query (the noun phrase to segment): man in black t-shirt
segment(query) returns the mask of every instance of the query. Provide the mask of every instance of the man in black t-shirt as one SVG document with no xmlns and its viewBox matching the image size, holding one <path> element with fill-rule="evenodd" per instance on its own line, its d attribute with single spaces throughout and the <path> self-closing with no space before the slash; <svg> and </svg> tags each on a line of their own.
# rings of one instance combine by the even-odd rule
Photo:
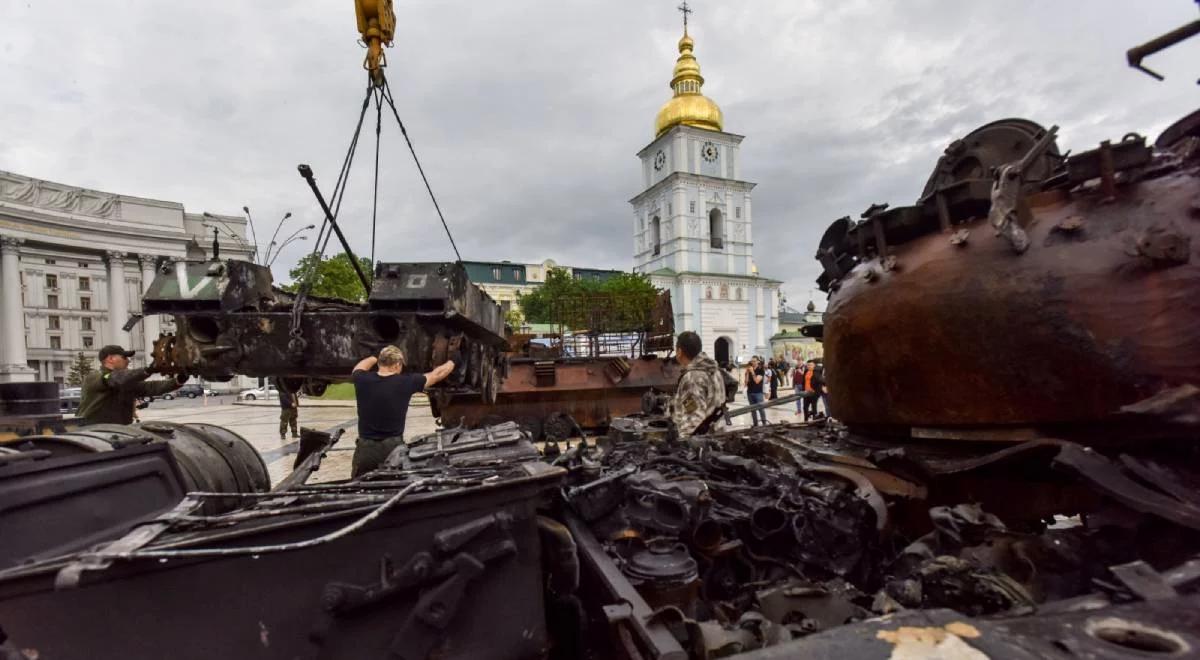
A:
<svg viewBox="0 0 1200 660">
<path fill-rule="evenodd" d="M 355 365 L 352 376 L 355 387 L 358 416 L 358 437 L 352 461 L 352 477 L 356 477 L 379 466 L 395 448 L 402 444 L 408 408 L 412 395 L 445 379 L 455 368 L 454 361 L 448 361 L 425 374 L 403 373 L 404 357 L 401 349 L 389 345 L 382 349 L 378 357 L 372 356 L 365 358 Z M 377 365 L 377 371 L 371 371 Z"/>
</svg>

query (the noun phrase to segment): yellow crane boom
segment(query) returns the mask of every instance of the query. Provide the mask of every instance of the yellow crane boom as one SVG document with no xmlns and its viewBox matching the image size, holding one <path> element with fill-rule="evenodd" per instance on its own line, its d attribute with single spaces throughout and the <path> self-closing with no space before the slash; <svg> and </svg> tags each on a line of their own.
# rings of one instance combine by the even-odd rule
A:
<svg viewBox="0 0 1200 660">
<path fill-rule="evenodd" d="M 355 0 L 358 29 L 367 48 L 367 54 L 363 64 L 376 87 L 383 85 L 383 69 L 386 65 L 386 58 L 383 51 L 384 46 L 390 47 L 393 41 L 395 26 L 395 17 L 392 0 Z"/>
</svg>

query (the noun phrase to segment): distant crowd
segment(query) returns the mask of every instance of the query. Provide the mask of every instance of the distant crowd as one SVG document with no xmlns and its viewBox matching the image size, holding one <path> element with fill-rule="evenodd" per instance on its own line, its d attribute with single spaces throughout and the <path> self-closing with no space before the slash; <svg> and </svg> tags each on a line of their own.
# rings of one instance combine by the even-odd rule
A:
<svg viewBox="0 0 1200 660">
<path fill-rule="evenodd" d="M 794 367 L 784 359 L 769 359 L 765 361 L 759 356 L 753 356 L 744 368 L 742 381 L 746 391 L 749 403 L 753 405 L 778 398 L 778 390 L 788 384 L 789 373 L 794 394 L 803 396 L 796 403 L 795 415 L 800 416 L 806 421 L 823 419 L 829 415 L 828 396 L 824 365 L 820 358 L 811 359 Z M 751 412 L 754 426 L 767 423 L 765 409 Z M 822 409 L 818 410 L 819 401 Z"/>
</svg>

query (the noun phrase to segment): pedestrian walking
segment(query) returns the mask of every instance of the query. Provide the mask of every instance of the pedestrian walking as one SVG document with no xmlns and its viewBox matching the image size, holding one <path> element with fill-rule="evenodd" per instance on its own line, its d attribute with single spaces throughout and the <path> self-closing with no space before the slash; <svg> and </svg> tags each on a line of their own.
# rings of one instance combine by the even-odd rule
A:
<svg viewBox="0 0 1200 660">
<path fill-rule="evenodd" d="M 745 371 L 744 376 L 748 401 L 751 405 L 764 403 L 763 387 L 765 372 L 757 356 L 752 358 Z M 752 411 L 752 425 L 767 424 L 765 410 Z"/>
<path fill-rule="evenodd" d="M 779 381 L 778 366 L 773 358 L 768 360 L 767 366 L 765 370 L 765 375 L 766 381 L 769 387 L 769 400 L 773 400 L 777 398 L 777 393 Z"/>
<path fill-rule="evenodd" d="M 279 432 L 282 440 L 286 439 L 286 434 L 289 426 L 290 426 L 292 438 L 299 438 L 298 427 L 298 419 L 299 393 L 291 393 L 281 386 L 277 386 L 279 394 L 280 416 Z"/>
</svg>

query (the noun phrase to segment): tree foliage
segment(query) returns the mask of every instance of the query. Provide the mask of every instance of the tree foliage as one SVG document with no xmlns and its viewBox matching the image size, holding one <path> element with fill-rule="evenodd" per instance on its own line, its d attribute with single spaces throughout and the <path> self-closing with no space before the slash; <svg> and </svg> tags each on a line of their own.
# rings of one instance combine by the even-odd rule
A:
<svg viewBox="0 0 1200 660">
<path fill-rule="evenodd" d="M 364 302 L 367 294 L 354 270 L 351 260 L 344 252 L 330 257 L 320 258 L 311 275 L 312 285 L 310 291 L 312 295 L 338 298 L 353 302 Z M 302 258 L 295 267 L 288 272 L 294 283 L 283 287 L 289 291 L 298 291 L 302 280 L 312 264 L 319 258 L 310 253 Z M 360 257 L 359 261 L 364 273 L 370 277 L 372 265 L 368 258 Z"/>
<path fill-rule="evenodd" d="M 647 324 L 658 293 L 648 277 L 642 274 L 621 273 L 602 281 L 575 278 L 563 268 L 551 268 L 547 273 L 545 283 L 533 292 L 518 296 L 519 305 L 526 322 L 561 324 L 569 329 L 602 332 L 621 332 L 639 329 Z"/>
<path fill-rule="evenodd" d="M 66 381 L 67 385 L 74 387 L 78 387 L 82 385 L 85 378 L 95 370 L 91 358 L 82 352 L 77 352 L 75 359 L 71 363 Z"/>
<path fill-rule="evenodd" d="M 505 314 L 505 324 L 515 332 L 519 332 L 525 322 L 521 310 L 517 307 L 511 307 Z"/>
</svg>

